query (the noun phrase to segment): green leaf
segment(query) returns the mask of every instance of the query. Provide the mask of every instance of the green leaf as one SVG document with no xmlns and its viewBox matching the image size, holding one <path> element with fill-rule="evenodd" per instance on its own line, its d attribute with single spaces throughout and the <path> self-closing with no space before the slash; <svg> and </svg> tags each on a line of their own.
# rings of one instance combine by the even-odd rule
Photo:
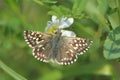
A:
<svg viewBox="0 0 120 80">
<path fill-rule="evenodd" d="M 113 29 L 114 29 L 118 26 L 120 25 L 119 18 L 119 16 L 117 12 L 114 13 L 108 16 L 108 18 L 110 22 Z"/>
<path fill-rule="evenodd" d="M 106 25 L 107 21 L 103 14 L 102 15 L 102 11 L 101 11 L 95 6 L 98 5 L 94 3 L 89 1 L 86 6 L 86 11 L 89 16 L 90 16 L 93 21 L 100 25 L 106 26 L 108 25 Z M 103 10 L 103 12 L 104 12 L 104 11 Z"/>
<path fill-rule="evenodd" d="M 104 52 L 103 50 L 104 54 L 104 57 L 107 59 L 113 59 L 120 58 L 120 26 L 118 27 L 114 30 L 111 32 L 110 33 L 107 38 L 104 45 Z"/>
<path fill-rule="evenodd" d="M 113 9 L 117 7 L 116 5 L 116 1 L 114 0 L 109 0 L 109 4 L 108 2 L 109 7 Z"/>
<path fill-rule="evenodd" d="M 52 6 L 52 10 L 48 12 L 48 14 L 53 15 L 55 15 L 59 17 L 65 15 L 69 15 L 71 12 L 69 8 L 62 6 Z"/>
<path fill-rule="evenodd" d="M 50 3 L 54 4 L 58 2 L 54 0 L 41 0 L 45 3 Z"/>
<path fill-rule="evenodd" d="M 88 0 L 74 0 L 74 4 L 72 10 L 73 15 L 80 15 L 82 11 L 84 11 L 87 1 Z"/>
<path fill-rule="evenodd" d="M 62 13 L 59 6 L 52 6 L 52 13 L 53 13 L 57 14 L 55 15 L 58 16 L 62 15 Z M 52 14 L 52 15 L 53 15 L 54 14 Z"/>
<path fill-rule="evenodd" d="M 43 3 L 49 3 L 53 4 L 57 3 L 57 1 L 51 0 L 32 0 L 35 2 L 41 5 L 46 5 Z"/>
<path fill-rule="evenodd" d="M 108 8 L 108 0 L 97 0 L 98 4 L 98 8 L 102 14 L 105 14 Z"/>
<path fill-rule="evenodd" d="M 42 1 L 38 0 L 32 0 L 38 4 L 42 5 L 43 7 L 44 3 Z"/>
</svg>

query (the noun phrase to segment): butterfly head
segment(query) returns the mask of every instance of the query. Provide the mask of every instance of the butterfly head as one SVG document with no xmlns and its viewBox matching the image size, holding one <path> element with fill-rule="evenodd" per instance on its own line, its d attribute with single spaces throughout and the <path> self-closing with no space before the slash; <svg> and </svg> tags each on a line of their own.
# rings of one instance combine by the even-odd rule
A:
<svg viewBox="0 0 120 80">
<path fill-rule="evenodd" d="M 53 34 L 56 32 L 57 28 L 56 26 L 53 26 L 49 28 L 46 27 L 45 32 L 47 32 Z"/>
</svg>

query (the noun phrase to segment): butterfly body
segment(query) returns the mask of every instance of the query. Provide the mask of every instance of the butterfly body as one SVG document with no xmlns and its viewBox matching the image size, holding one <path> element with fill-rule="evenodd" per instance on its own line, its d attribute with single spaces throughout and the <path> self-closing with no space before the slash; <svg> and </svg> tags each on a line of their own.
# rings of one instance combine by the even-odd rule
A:
<svg viewBox="0 0 120 80">
<path fill-rule="evenodd" d="M 59 46 L 60 44 L 61 36 L 61 32 L 57 32 L 55 35 L 54 37 L 53 35 L 52 44 L 51 55 L 51 59 L 55 60 L 58 53 Z"/>
<path fill-rule="evenodd" d="M 66 64 L 71 64 L 77 60 L 77 56 L 78 54 L 82 54 L 88 50 L 89 46 L 89 45 L 93 42 L 87 39 L 76 37 L 61 36 L 61 30 L 57 30 L 57 31 L 54 35 L 47 33 L 43 33 L 35 31 L 24 31 L 24 36 L 25 40 L 29 46 L 33 48 L 33 54 L 35 57 L 36 58 L 41 61 L 46 62 L 53 61 L 59 64 L 68 65 Z"/>
</svg>

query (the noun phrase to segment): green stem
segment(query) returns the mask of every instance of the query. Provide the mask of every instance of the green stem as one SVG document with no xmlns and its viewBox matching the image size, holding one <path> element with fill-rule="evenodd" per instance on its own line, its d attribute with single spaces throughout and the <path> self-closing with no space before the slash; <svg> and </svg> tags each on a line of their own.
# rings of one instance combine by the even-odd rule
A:
<svg viewBox="0 0 120 80">
<path fill-rule="evenodd" d="M 23 77 L 10 68 L 6 65 L 0 60 L 0 68 L 2 69 L 11 76 L 16 80 L 27 80 L 27 79 Z"/>
</svg>

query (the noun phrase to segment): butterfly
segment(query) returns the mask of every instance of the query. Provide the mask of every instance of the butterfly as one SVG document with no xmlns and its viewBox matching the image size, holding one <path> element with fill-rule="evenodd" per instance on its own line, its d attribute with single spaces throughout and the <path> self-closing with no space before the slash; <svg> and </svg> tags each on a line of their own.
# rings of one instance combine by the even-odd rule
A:
<svg viewBox="0 0 120 80">
<path fill-rule="evenodd" d="M 24 36 L 25 40 L 30 47 L 33 48 L 33 55 L 37 60 L 45 62 L 53 61 L 59 64 L 64 65 L 68 65 L 73 63 L 76 62 L 77 58 L 77 54 L 78 55 L 85 53 L 88 50 L 90 45 L 91 45 L 92 41 L 88 39 L 76 37 L 68 36 L 61 36 L 62 34 L 61 30 L 57 30 L 54 35 L 49 33 L 44 33 L 36 31 L 35 31 L 28 30 L 24 31 Z"/>
</svg>

